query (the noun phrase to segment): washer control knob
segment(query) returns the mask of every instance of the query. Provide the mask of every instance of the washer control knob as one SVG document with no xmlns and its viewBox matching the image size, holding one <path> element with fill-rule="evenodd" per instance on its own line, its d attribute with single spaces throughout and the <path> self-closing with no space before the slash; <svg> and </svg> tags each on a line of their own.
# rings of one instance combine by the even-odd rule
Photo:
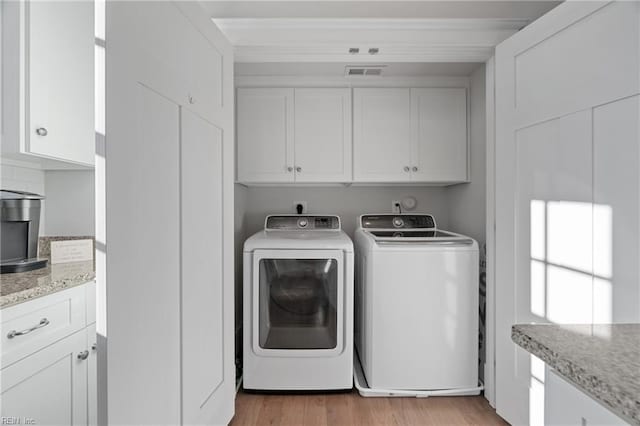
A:
<svg viewBox="0 0 640 426">
<path fill-rule="evenodd" d="M 404 226 L 404 222 L 402 218 L 398 217 L 395 217 L 392 222 L 394 227 L 399 228 Z"/>
<path fill-rule="evenodd" d="M 298 226 L 301 228 L 306 228 L 308 224 L 308 223 L 307 219 L 300 219 L 298 222 Z"/>
</svg>

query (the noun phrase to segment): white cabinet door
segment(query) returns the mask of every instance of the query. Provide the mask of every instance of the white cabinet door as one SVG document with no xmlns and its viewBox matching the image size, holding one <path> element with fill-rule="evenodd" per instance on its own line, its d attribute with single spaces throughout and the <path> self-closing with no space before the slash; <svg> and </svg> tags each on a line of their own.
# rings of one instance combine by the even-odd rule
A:
<svg viewBox="0 0 640 426">
<path fill-rule="evenodd" d="M 58 425 L 87 425 L 87 359 L 79 359 L 78 356 L 87 350 L 86 341 L 86 332 L 82 330 L 47 347 L 0 371 L 1 393 L 1 415 L 3 419 L 12 418 L 20 419 L 24 425 L 29 418 L 37 424 Z"/>
<path fill-rule="evenodd" d="M 351 172 L 352 166 L 351 159 L 352 155 L 351 132 L 351 102 L 350 89 L 342 88 L 321 88 L 317 89 L 295 89 L 295 137 L 295 181 L 303 183 L 310 182 L 349 182 L 352 178 Z"/>
<path fill-rule="evenodd" d="M 354 182 L 393 182 L 410 181 L 411 151 L 410 113 L 411 103 L 410 88 L 358 88 L 353 90 L 354 114 L 353 121 L 354 169 Z"/>
<path fill-rule="evenodd" d="M 28 77 L 26 130 L 26 148 L 29 153 L 76 163 L 90 165 L 94 163 L 95 140 L 94 119 L 94 22 L 93 1 L 46 2 L 30 1 L 25 3 L 27 10 Z"/>
<path fill-rule="evenodd" d="M 467 180 L 468 161 L 467 145 L 467 97 L 465 88 L 417 88 L 411 90 L 411 121 L 412 133 L 411 156 L 412 180 L 426 182 L 461 182 Z"/>
<path fill-rule="evenodd" d="M 182 349 L 183 422 L 187 424 L 201 424 L 214 417 L 216 412 L 224 408 L 221 404 L 227 403 L 225 397 L 219 398 L 224 390 L 224 357 L 233 357 L 233 351 L 221 344 L 224 340 L 226 320 L 232 319 L 233 302 L 225 299 L 223 270 L 223 156 L 223 134 L 222 129 L 183 109 L 181 113 L 181 153 L 182 231 Z M 202 183 L 208 190 L 206 196 L 202 196 Z"/>
<path fill-rule="evenodd" d="M 294 182 L 294 146 L 293 142 L 294 124 L 294 89 L 280 88 L 244 88 L 237 91 L 237 124 L 238 181 L 243 182 Z"/>
<path fill-rule="evenodd" d="M 576 387 L 561 377 L 546 365 L 545 367 L 544 404 L 544 424 L 550 426 L 569 426 L 626 425 L 629 424 Z"/>
<path fill-rule="evenodd" d="M 111 84 L 111 99 L 123 102 L 120 108 L 110 108 L 107 99 L 107 135 L 120 143 L 107 144 L 106 190 L 108 229 L 106 312 L 107 319 L 108 405 L 109 423 L 180 423 L 180 319 L 179 310 L 180 254 L 179 133 L 179 106 L 122 72 L 107 78 L 107 84 Z M 154 268 L 140 268 L 153 257 Z M 129 5 L 124 2 L 114 2 L 114 7 Z M 112 53 L 117 49 L 112 38 L 110 44 Z M 152 257 L 144 248 L 154 248 Z M 130 404 L 135 395 L 136 404 Z"/>
</svg>

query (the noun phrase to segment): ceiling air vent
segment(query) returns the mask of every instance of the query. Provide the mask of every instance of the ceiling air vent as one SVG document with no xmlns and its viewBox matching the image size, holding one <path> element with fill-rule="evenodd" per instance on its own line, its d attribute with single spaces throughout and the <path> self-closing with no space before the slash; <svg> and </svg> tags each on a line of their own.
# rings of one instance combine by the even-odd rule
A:
<svg viewBox="0 0 640 426">
<path fill-rule="evenodd" d="M 360 76 L 364 77 L 369 76 L 381 76 L 383 71 L 384 65 L 369 65 L 365 66 L 345 66 L 345 76 L 349 77 L 352 76 Z"/>
</svg>

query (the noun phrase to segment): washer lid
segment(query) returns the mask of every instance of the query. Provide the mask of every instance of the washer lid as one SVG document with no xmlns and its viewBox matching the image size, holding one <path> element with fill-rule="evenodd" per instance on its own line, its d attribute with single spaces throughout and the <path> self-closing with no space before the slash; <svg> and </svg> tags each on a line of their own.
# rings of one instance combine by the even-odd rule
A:
<svg viewBox="0 0 640 426">
<path fill-rule="evenodd" d="M 377 244 L 384 245 L 404 245 L 408 244 L 425 245 L 474 245 L 474 240 L 466 236 L 447 231 L 437 230 L 435 220 L 432 215 L 426 214 L 367 214 L 361 216 L 359 221 L 360 229 L 363 233 L 373 239 Z"/>
<path fill-rule="evenodd" d="M 376 231 L 364 230 L 364 233 L 372 235 L 376 243 L 384 245 L 387 244 L 406 244 L 433 245 L 474 245 L 474 239 L 458 234 L 438 230 L 422 231 L 400 230 L 390 231 Z"/>
<path fill-rule="evenodd" d="M 372 214 L 360 215 L 359 226 L 364 229 L 391 230 L 401 229 L 428 230 L 436 230 L 436 225 L 435 220 L 433 216 L 428 214 L 380 214 L 376 215 Z"/>
</svg>

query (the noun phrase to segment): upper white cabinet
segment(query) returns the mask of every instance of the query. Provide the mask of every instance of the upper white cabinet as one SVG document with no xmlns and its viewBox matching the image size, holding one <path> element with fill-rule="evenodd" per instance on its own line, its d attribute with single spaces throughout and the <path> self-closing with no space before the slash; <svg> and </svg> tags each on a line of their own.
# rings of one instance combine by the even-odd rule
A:
<svg viewBox="0 0 640 426">
<path fill-rule="evenodd" d="M 294 89 L 268 88 L 270 89 L 238 89 L 237 96 L 237 144 L 238 166 L 238 182 L 294 182 L 294 149 L 293 140 L 294 126 L 293 122 L 294 108 Z"/>
<path fill-rule="evenodd" d="M 238 181 L 245 183 L 314 183 L 351 182 L 351 100 L 349 89 L 242 88 L 237 91 L 237 104 Z"/>
<path fill-rule="evenodd" d="M 452 183 L 468 181 L 467 107 L 466 88 L 363 88 L 354 90 L 354 182 L 405 182 Z"/>
<path fill-rule="evenodd" d="M 237 180 L 242 183 L 425 183 L 448 184 L 468 181 L 467 91 L 465 87 L 447 88 L 353 88 L 353 109 L 350 88 L 238 88 L 237 93 L 237 147 L 238 153 Z"/>
<path fill-rule="evenodd" d="M 354 90 L 354 129 L 353 133 L 354 155 L 354 180 L 358 182 L 398 182 L 411 180 L 411 93 L 409 88 L 363 88 Z"/>
<path fill-rule="evenodd" d="M 90 167 L 94 162 L 95 131 L 94 126 L 94 9 L 93 2 L 19 2 L 3 3 L 3 86 L 6 90 L 3 100 L 3 155 L 24 160 L 40 158 Z"/>
<path fill-rule="evenodd" d="M 465 88 L 419 88 L 411 90 L 411 138 L 412 180 L 428 182 L 461 182 L 467 180 L 467 101 Z"/>
</svg>

